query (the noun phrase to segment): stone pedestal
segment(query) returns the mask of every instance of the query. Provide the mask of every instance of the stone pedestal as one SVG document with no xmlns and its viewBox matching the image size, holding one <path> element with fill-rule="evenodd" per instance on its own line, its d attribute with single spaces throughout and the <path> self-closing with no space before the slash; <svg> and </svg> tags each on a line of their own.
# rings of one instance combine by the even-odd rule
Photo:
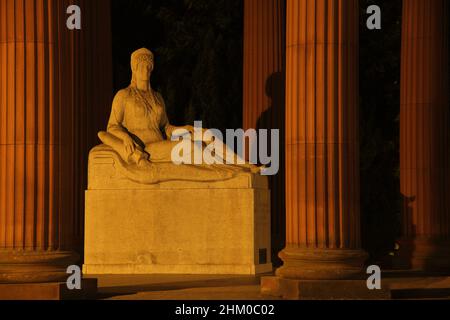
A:
<svg viewBox="0 0 450 320">
<path fill-rule="evenodd" d="M 250 174 L 243 174 L 231 180 L 219 182 L 190 182 L 174 181 L 151 185 L 138 184 L 124 178 L 117 170 L 115 160 L 104 151 L 99 156 L 95 151 L 91 153 L 89 168 L 89 187 L 86 194 L 85 251 L 84 274 L 234 274 L 251 275 L 272 272 L 272 266 L 270 258 L 270 194 L 266 177 Z"/>
<path fill-rule="evenodd" d="M 423 272 L 450 275 L 450 240 L 436 239 L 434 240 L 430 237 L 423 237 L 421 238 L 405 238 L 398 241 L 400 248 L 393 260 L 393 268 L 397 270 L 408 270 L 418 272 Z"/>
<path fill-rule="evenodd" d="M 403 198 L 403 239 L 400 243 L 400 251 L 396 261 L 397 267 L 404 267 L 416 270 L 435 271 L 450 270 L 450 150 L 449 81 L 449 48 L 448 43 L 449 21 L 449 4 L 447 0 L 404 0 L 403 5 L 402 65 L 401 77 L 400 150 L 401 169 L 400 167 L 401 191 Z"/>
</svg>

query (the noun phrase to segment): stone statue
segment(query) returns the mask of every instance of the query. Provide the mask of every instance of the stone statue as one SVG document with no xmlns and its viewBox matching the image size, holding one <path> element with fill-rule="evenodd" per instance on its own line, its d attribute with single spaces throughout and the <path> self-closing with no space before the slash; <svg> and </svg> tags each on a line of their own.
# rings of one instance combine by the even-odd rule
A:
<svg viewBox="0 0 450 320">
<path fill-rule="evenodd" d="M 88 188 L 85 195 L 85 253 L 83 270 L 85 274 L 225 274 L 256 275 L 272 271 L 270 231 L 270 194 L 268 177 L 259 173 L 259 167 L 240 161 L 241 165 L 224 164 L 220 149 L 216 148 L 216 138 L 194 134 L 191 142 L 186 132 L 199 131 L 191 126 L 176 127 L 171 125 L 167 116 L 163 98 L 150 86 L 150 77 L 154 66 L 152 53 L 146 49 L 140 49 L 133 53 L 131 59 L 132 81 L 129 87 L 118 92 L 114 100 L 106 133 L 100 131 L 99 136 L 103 144 L 92 149 L 89 156 L 88 175 Z M 172 150 L 176 156 L 179 150 L 182 154 L 183 163 L 195 158 L 200 152 L 218 160 L 201 164 L 177 164 L 179 159 L 172 159 Z M 225 150 L 227 160 L 238 156 L 231 150 Z M 182 142 L 171 141 L 172 134 L 174 138 L 182 136 Z M 179 142 L 192 148 L 180 148 Z M 186 129 L 182 134 L 178 129 Z"/>
<path fill-rule="evenodd" d="M 143 48 L 134 52 L 131 57 L 132 80 L 129 87 L 118 92 L 114 99 L 111 114 L 106 132 L 99 132 L 99 138 L 106 146 L 115 151 L 122 174 L 137 182 L 149 184 L 172 180 L 207 181 L 218 181 L 232 178 L 238 173 L 256 173 L 260 171 L 259 167 L 247 163 L 243 165 L 174 165 L 171 158 L 172 150 L 179 142 L 171 140 L 172 135 L 176 129 L 183 129 L 193 134 L 194 130 L 192 126 L 175 127 L 171 125 L 167 116 L 164 101 L 161 95 L 152 89 L 150 80 L 154 65 L 154 55 L 147 49 Z M 192 148 L 199 148 L 199 144 L 192 142 Z M 203 148 L 206 144 L 200 144 Z"/>
</svg>

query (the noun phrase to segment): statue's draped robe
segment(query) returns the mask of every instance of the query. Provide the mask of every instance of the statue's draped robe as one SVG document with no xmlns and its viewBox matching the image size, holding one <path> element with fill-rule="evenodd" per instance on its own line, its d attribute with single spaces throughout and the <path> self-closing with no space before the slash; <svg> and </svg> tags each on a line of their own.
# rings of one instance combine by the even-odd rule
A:
<svg viewBox="0 0 450 320">
<path fill-rule="evenodd" d="M 126 89 L 119 91 L 114 100 L 110 118 L 108 124 L 108 132 L 99 135 L 104 145 L 94 148 L 91 152 L 103 157 L 112 157 L 117 165 L 117 169 L 122 175 L 135 182 L 146 184 L 150 184 L 176 180 L 185 181 L 217 181 L 231 179 L 240 173 L 250 173 L 249 168 L 244 166 L 219 164 L 209 165 L 204 164 L 200 165 L 177 165 L 172 162 L 171 151 L 178 142 L 166 140 L 163 134 L 169 129 L 170 125 L 167 115 L 163 98 L 159 94 L 152 91 L 146 94 L 131 86 Z M 132 161 L 133 157 L 128 157 L 122 140 L 113 133 L 120 131 L 128 134 L 138 146 L 136 153 L 146 154 L 150 155 L 141 162 Z"/>
</svg>

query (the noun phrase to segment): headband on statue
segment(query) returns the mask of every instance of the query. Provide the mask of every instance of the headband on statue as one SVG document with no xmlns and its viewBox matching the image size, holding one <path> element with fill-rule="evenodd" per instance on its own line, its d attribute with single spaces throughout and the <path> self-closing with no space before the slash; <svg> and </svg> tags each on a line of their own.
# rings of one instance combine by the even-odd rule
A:
<svg viewBox="0 0 450 320">
<path fill-rule="evenodd" d="M 152 52 L 149 50 L 145 48 L 141 48 L 141 49 L 135 51 L 131 56 L 131 63 L 132 75 L 131 86 L 134 87 L 136 86 L 136 78 L 135 71 L 140 63 L 145 61 L 150 63 L 153 64 L 154 60 L 154 56 Z"/>
<path fill-rule="evenodd" d="M 154 58 L 153 53 L 149 50 L 145 48 L 144 48 L 137 50 L 132 54 L 131 59 L 131 64 L 132 70 L 135 70 L 136 68 L 139 64 L 140 63 L 145 61 L 146 62 L 153 63 Z"/>
</svg>

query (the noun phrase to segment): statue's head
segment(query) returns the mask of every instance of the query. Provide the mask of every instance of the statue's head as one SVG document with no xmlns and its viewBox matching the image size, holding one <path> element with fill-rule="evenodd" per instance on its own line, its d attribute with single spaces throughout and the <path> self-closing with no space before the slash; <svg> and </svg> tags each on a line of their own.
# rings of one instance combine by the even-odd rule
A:
<svg viewBox="0 0 450 320">
<path fill-rule="evenodd" d="M 149 81 L 152 72 L 154 67 L 154 57 L 152 52 L 145 48 L 141 48 L 143 49 L 136 50 L 131 56 L 132 81 L 132 85 L 136 85 L 137 81 Z"/>
</svg>

